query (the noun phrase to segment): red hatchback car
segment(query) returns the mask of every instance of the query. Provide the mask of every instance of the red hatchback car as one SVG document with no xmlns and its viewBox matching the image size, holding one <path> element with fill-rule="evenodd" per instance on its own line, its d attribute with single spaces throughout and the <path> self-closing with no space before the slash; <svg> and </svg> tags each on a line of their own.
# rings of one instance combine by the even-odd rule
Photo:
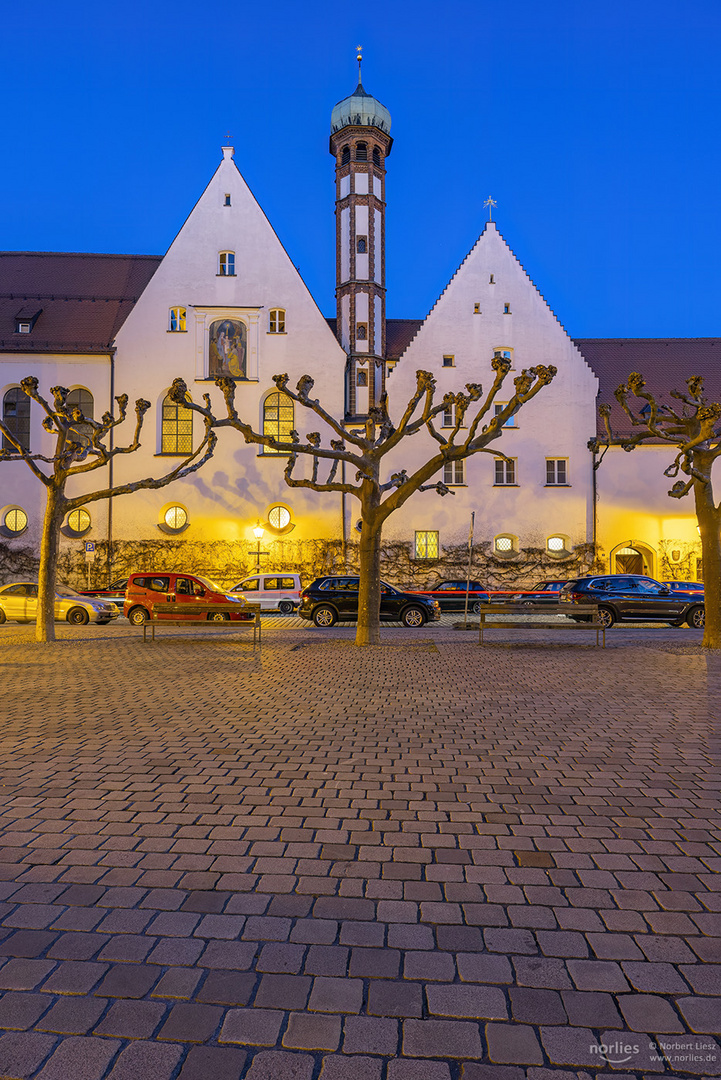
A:
<svg viewBox="0 0 721 1080">
<path fill-rule="evenodd" d="M 254 616 L 248 609 L 247 601 L 240 595 L 227 592 L 219 585 L 205 578 L 195 575 L 170 572 L 139 572 L 130 575 L 125 593 L 123 613 L 133 625 L 141 625 L 149 620 L 152 606 L 167 603 L 167 617 L 174 619 L 196 619 L 195 613 L 177 613 L 172 606 L 176 603 L 196 603 L 205 607 L 217 603 L 237 605 L 237 612 L 220 611 L 206 615 L 209 621 L 250 621 Z"/>
</svg>

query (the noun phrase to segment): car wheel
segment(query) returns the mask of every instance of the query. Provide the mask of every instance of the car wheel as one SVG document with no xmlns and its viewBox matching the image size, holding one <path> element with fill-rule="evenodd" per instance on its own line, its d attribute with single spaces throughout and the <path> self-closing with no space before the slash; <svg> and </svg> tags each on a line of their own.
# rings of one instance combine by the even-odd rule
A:
<svg viewBox="0 0 721 1080">
<path fill-rule="evenodd" d="M 686 619 L 687 625 L 692 628 L 701 629 L 705 628 L 705 608 L 702 606 L 694 606 L 688 613 Z"/>
<path fill-rule="evenodd" d="M 279 604 L 279 610 L 280 614 L 287 615 L 293 613 L 293 606 L 292 602 L 288 601 L 281 601 Z"/>
<path fill-rule="evenodd" d="M 228 612 L 224 612 L 214 612 L 208 613 L 207 620 L 213 622 L 230 621 L 230 615 Z"/>
<path fill-rule="evenodd" d="M 1 607 L 0 610 L 0 625 L 2 625 L 6 620 L 6 615 L 4 611 Z"/>
<path fill-rule="evenodd" d="M 141 626 L 150 620 L 148 613 L 144 608 L 139 606 L 131 608 L 128 614 L 128 621 L 134 626 Z"/>
<path fill-rule="evenodd" d="M 317 627 L 326 628 L 332 627 L 337 622 L 337 613 L 332 607 L 326 606 L 319 606 L 313 613 L 313 622 Z"/>
<path fill-rule="evenodd" d="M 610 628 L 616 623 L 616 617 L 612 609 L 605 607 L 598 607 L 598 620 L 605 628 Z"/>
<path fill-rule="evenodd" d="M 483 604 L 479 601 L 473 602 L 472 610 L 474 614 L 480 614 L 483 608 Z"/>
<path fill-rule="evenodd" d="M 90 617 L 86 609 L 78 607 L 70 609 L 66 617 L 69 624 L 76 625 L 86 625 L 89 621 Z"/>
<path fill-rule="evenodd" d="M 425 624 L 426 618 L 425 614 L 422 609 L 415 607 L 408 607 L 403 612 L 401 616 L 401 621 L 406 627 L 413 628 L 420 628 Z"/>
</svg>

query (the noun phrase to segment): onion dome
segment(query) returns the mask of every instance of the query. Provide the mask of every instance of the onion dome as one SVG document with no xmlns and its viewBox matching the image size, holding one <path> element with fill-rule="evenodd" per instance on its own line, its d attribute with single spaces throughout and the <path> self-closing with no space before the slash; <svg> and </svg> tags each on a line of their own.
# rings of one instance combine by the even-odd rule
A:
<svg viewBox="0 0 721 1080">
<path fill-rule="evenodd" d="M 391 117 L 387 108 L 371 95 L 367 93 L 360 80 L 353 94 L 337 103 L 331 113 L 331 134 L 335 134 L 344 128 L 350 126 L 365 126 L 374 127 L 390 136 Z"/>
</svg>

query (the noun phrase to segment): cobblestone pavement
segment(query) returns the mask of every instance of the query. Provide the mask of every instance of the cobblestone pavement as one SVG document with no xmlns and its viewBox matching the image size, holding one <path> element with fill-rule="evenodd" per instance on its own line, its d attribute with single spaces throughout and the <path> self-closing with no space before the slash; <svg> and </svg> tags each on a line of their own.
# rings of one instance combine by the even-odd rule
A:
<svg viewBox="0 0 721 1080">
<path fill-rule="evenodd" d="M 721 1076 L 721 931 L 718 773 L 711 760 L 721 685 L 718 659 L 703 654 L 695 630 L 612 630 L 604 651 L 581 635 L 514 632 L 480 649 L 474 636 L 439 626 L 419 632 L 385 629 L 383 646 L 357 651 L 348 627 L 324 632 L 278 618 L 266 620 L 262 653 L 219 632 L 170 631 L 146 646 L 129 626 L 61 628 L 56 646 L 36 646 L 29 627 L 0 627 L 3 711 L 0 900 L 0 1078 L 55 1080 L 558 1080 Z"/>
</svg>

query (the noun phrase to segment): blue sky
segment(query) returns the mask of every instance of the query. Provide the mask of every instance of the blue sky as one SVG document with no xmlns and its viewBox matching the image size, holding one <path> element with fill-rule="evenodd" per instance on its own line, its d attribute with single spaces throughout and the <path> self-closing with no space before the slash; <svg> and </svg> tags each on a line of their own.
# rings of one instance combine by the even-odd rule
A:
<svg viewBox="0 0 721 1080">
<path fill-rule="evenodd" d="M 719 0 L 546 1 L 387 0 L 378 5 L 317 2 L 263 4 L 150 0 L 52 3 L 40 0 L 31 13 L 17 4 L 4 15 L 5 48 L 0 80 L 6 126 L 0 182 L 0 249 L 164 253 L 219 162 L 225 132 L 231 131 L 237 163 L 325 314 L 334 315 L 333 161 L 328 152 L 329 112 L 355 85 L 355 45 L 364 45 L 363 85 L 391 110 L 394 147 L 387 166 L 387 316 L 423 318 L 481 231 L 487 195 L 496 198 L 498 227 L 572 336 L 721 336 L 721 228 L 718 211 L 721 14 Z"/>
</svg>

